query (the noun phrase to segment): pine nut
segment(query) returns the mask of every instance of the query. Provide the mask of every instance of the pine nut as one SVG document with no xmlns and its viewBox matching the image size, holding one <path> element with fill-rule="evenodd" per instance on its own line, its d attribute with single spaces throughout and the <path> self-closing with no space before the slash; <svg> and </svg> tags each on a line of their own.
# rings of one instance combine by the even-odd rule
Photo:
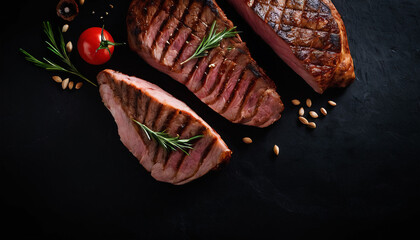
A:
<svg viewBox="0 0 420 240">
<path fill-rule="evenodd" d="M 70 81 L 68 85 L 69 89 L 72 90 L 74 85 L 74 82 L 72 81 Z"/>
<path fill-rule="evenodd" d="M 305 118 L 301 116 L 298 117 L 298 118 L 301 123 L 305 125 L 309 124 L 308 123 L 308 120 Z"/>
<path fill-rule="evenodd" d="M 83 86 L 83 82 L 79 82 L 75 85 L 75 89 L 79 89 Z"/>
<path fill-rule="evenodd" d="M 310 128 L 315 129 L 316 127 L 316 126 L 315 122 L 310 122 L 306 125 Z"/>
<path fill-rule="evenodd" d="M 62 30 L 63 33 L 67 32 L 69 28 L 69 26 L 70 25 L 67 24 L 63 25 Z"/>
<path fill-rule="evenodd" d="M 62 81 L 61 77 L 57 76 L 53 76 L 52 78 L 55 82 L 59 83 L 63 82 Z"/>
<path fill-rule="evenodd" d="M 83 5 L 85 1 L 86 0 L 79 0 L 80 5 Z"/>
<path fill-rule="evenodd" d="M 337 105 L 336 102 L 330 100 L 329 99 L 328 104 L 332 106 L 336 106 Z"/>
<path fill-rule="evenodd" d="M 324 108 L 320 108 L 320 112 L 325 116 L 327 115 L 327 110 Z"/>
<path fill-rule="evenodd" d="M 319 117 L 317 113 L 314 111 L 310 111 L 309 114 L 312 118 L 318 118 Z"/>
<path fill-rule="evenodd" d="M 73 46 L 71 41 L 69 41 L 66 45 L 66 51 L 69 53 L 73 50 Z"/>
<path fill-rule="evenodd" d="M 294 99 L 290 102 L 292 102 L 292 104 L 296 106 L 300 105 L 300 101 L 296 99 Z"/>
<path fill-rule="evenodd" d="M 69 83 L 69 78 L 67 78 L 63 80 L 62 83 L 62 88 L 64 91 L 67 87 Z"/>
<path fill-rule="evenodd" d="M 279 147 L 276 145 L 275 144 L 273 148 L 274 154 L 278 156 L 279 154 Z"/>
<path fill-rule="evenodd" d="M 312 106 L 312 102 L 311 99 L 307 98 L 309 99 L 306 99 L 306 103 L 307 107 L 311 107 Z"/>
<path fill-rule="evenodd" d="M 252 139 L 248 137 L 245 137 L 242 139 L 244 143 L 248 144 L 252 143 Z"/>
<path fill-rule="evenodd" d="M 303 116 L 305 111 L 304 112 L 304 108 L 302 106 L 299 110 L 299 116 Z"/>
</svg>

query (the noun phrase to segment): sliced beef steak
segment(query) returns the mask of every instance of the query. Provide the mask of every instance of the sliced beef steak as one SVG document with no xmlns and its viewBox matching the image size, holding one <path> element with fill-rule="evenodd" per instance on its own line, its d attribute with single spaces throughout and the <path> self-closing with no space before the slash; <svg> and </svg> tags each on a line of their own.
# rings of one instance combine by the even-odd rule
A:
<svg viewBox="0 0 420 240">
<path fill-rule="evenodd" d="M 230 159 L 231 152 L 218 134 L 202 119 L 185 104 L 172 96 L 157 86 L 153 84 L 135 77 L 131 77 L 112 70 L 104 70 L 98 74 L 97 78 L 100 86 L 99 90 L 104 103 L 114 117 L 118 127 L 118 132 L 123 143 L 155 179 L 174 184 L 183 184 L 193 180 L 205 174 Z M 132 119 L 139 121 L 154 131 L 162 131 L 166 130 L 169 135 L 174 136 L 179 135 L 181 139 L 187 139 L 197 135 L 204 136 L 194 141 L 193 150 L 189 150 L 188 155 L 178 150 L 169 152 L 161 147 L 154 141 L 149 139 L 143 131 Z"/>
<path fill-rule="evenodd" d="M 261 127 L 266 127 L 280 118 L 284 107 L 274 83 L 255 62 L 250 55 L 249 51 L 239 36 L 224 39 L 219 46 L 209 51 L 207 56 L 181 64 L 193 54 L 209 31 L 212 24 L 216 20 L 217 32 L 234 27 L 232 22 L 226 18 L 225 14 L 213 0 L 132 0 L 127 17 L 128 41 L 131 49 L 139 54 L 144 60 L 157 69 L 167 74 L 184 85 L 200 99 L 214 110 L 232 122 Z"/>
<path fill-rule="evenodd" d="M 328 87 L 344 87 L 352 83 L 355 78 L 353 62 L 350 52 L 345 27 L 340 15 L 335 7 L 330 0 L 228 0 L 252 27 L 273 49 L 276 53 L 318 93 L 323 93 Z"/>
</svg>

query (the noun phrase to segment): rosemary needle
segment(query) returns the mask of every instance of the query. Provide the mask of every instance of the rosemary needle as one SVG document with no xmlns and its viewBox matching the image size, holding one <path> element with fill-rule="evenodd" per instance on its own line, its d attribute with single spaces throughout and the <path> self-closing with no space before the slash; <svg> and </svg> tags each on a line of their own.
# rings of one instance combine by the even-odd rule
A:
<svg viewBox="0 0 420 240">
<path fill-rule="evenodd" d="M 235 37 L 234 36 L 240 32 L 236 31 L 236 26 L 233 27 L 228 30 L 226 28 L 222 31 L 218 33 L 216 33 L 216 21 L 214 21 L 210 29 L 209 33 L 205 36 L 200 44 L 194 53 L 187 59 L 180 64 L 182 65 L 189 61 L 193 59 L 198 58 L 204 57 L 208 55 L 208 50 L 219 46 L 221 41 L 225 38 Z"/>
<path fill-rule="evenodd" d="M 188 139 L 180 139 L 179 134 L 175 137 L 171 137 L 166 131 L 160 132 L 156 132 L 152 130 L 145 125 L 141 123 L 134 119 L 131 120 L 138 125 L 145 133 L 149 140 L 154 140 L 166 150 L 169 151 L 169 150 L 173 151 L 180 150 L 186 154 L 189 155 L 187 151 L 189 149 L 193 149 L 192 145 L 193 145 L 191 142 L 196 139 L 203 137 L 203 135 L 199 135 L 192 137 Z"/>
</svg>

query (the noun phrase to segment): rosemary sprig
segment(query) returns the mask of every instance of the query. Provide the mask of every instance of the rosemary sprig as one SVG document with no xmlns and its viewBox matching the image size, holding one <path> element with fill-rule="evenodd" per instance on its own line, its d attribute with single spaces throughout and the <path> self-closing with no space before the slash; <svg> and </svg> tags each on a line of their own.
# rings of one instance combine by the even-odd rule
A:
<svg viewBox="0 0 420 240">
<path fill-rule="evenodd" d="M 226 28 L 222 31 L 218 33 L 216 33 L 216 21 L 214 21 L 210 29 L 209 33 L 205 36 L 193 55 L 181 63 L 181 66 L 192 59 L 204 57 L 208 55 L 208 50 L 219 46 L 221 41 L 225 38 L 228 38 L 233 37 L 240 32 L 236 30 L 236 26 L 235 26 L 228 30 Z"/>
<path fill-rule="evenodd" d="M 60 71 L 69 73 L 77 76 L 91 84 L 96 87 L 97 85 L 81 74 L 72 63 L 66 51 L 64 39 L 60 30 L 59 32 L 59 45 L 57 44 L 56 39 L 52 30 L 50 23 L 48 21 L 43 23 L 43 29 L 45 34 L 46 34 L 49 41 L 45 41 L 49 50 L 59 57 L 61 61 L 67 65 L 67 67 L 63 67 L 51 61 L 44 57 L 40 60 L 36 58 L 23 49 L 22 48 L 18 49 L 25 55 L 26 60 L 33 63 L 37 66 L 45 69 L 49 71 Z"/>
<path fill-rule="evenodd" d="M 145 133 L 149 140 L 154 140 L 166 150 L 176 151 L 178 149 L 185 153 L 185 154 L 189 155 L 187 151 L 189 149 L 193 149 L 192 145 L 193 145 L 191 142 L 196 139 L 203 137 L 203 135 L 199 135 L 192 137 L 188 139 L 180 139 L 179 134 L 175 137 L 171 137 L 166 131 L 160 132 L 156 132 L 152 130 L 145 125 L 141 123 L 134 119 L 131 120 L 138 125 Z"/>
</svg>

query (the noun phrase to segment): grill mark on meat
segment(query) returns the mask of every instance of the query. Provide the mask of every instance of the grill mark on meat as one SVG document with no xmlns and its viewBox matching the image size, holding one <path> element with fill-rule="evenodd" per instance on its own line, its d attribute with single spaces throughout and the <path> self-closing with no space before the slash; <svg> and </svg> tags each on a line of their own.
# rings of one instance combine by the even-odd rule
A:
<svg viewBox="0 0 420 240">
<path fill-rule="evenodd" d="M 205 27 L 204 35 L 205 34 L 206 34 L 210 27 L 210 25 L 206 22 L 202 20 L 203 16 L 205 13 L 205 7 L 202 7 L 202 10 L 199 17 L 197 22 L 196 22 L 194 27 L 191 28 L 191 33 L 188 39 L 187 44 L 184 44 L 180 52 L 181 53 L 185 50 L 185 48 L 189 47 L 191 42 L 193 41 L 194 37 L 197 38 L 201 39 L 199 35 L 196 35 L 196 29 L 199 23 L 201 22 Z M 194 66 L 192 67 L 190 72 L 189 72 L 187 80 L 188 80 L 191 78 L 192 74 L 197 67 L 196 67 L 199 61 L 197 59 L 193 59 L 190 61 L 196 61 Z M 175 61 L 177 65 L 178 64 L 182 66 L 180 67 L 183 69 L 185 65 L 181 65 L 181 61 L 180 57 L 181 55 L 182 54 L 178 54 Z"/>
<path fill-rule="evenodd" d="M 174 119 L 181 116 L 182 115 L 179 115 L 178 111 L 172 111 L 167 117 L 165 121 L 162 125 L 160 129 L 160 131 L 166 130 L 169 135 L 174 136 L 175 134 L 176 133 L 171 130 L 172 125 L 176 124 Z M 167 150 L 161 147 L 157 149 L 156 153 L 155 151 L 154 161 L 153 159 L 154 164 L 152 168 L 152 172 L 153 172 L 153 168 L 155 168 L 155 165 L 160 164 L 163 166 L 164 162 L 166 161 L 166 157 L 169 155 Z"/>
<path fill-rule="evenodd" d="M 151 1 L 146 2 L 146 5 L 142 6 L 140 5 L 137 7 L 142 8 L 142 13 L 143 11 L 144 16 L 148 16 L 145 20 L 145 24 L 150 24 L 156 16 L 159 11 L 157 10 L 160 8 L 156 7 L 152 7 L 157 5 L 156 4 L 157 1 L 153 0 Z M 160 2 L 164 0 L 159 0 Z M 149 15 L 149 11 L 151 11 L 150 13 Z M 141 3 L 144 4 L 144 3 L 145 2 Z"/>
<path fill-rule="evenodd" d="M 186 21 L 186 18 L 184 18 L 182 22 L 184 26 L 191 29 L 191 33 L 190 34 L 188 37 L 188 43 L 184 43 L 179 53 L 175 58 L 174 62 L 178 64 L 182 63 L 180 61 L 180 60 L 181 53 L 185 50 L 185 48 L 189 46 L 189 42 L 191 42 L 192 41 L 194 37 L 193 36 L 194 34 L 197 38 L 198 37 L 194 32 L 194 30 L 200 21 L 202 15 L 204 10 L 204 9 L 203 5 L 200 9 L 200 11 L 197 15 L 196 19 L 192 24 L 188 24 L 184 21 Z M 194 67 L 191 69 L 195 69 L 195 65 Z M 191 78 L 187 78 L 187 82 L 189 79 Z M 192 0 L 191 2 L 193 2 Z M 187 15 L 186 17 L 188 17 Z M 189 26 L 190 25 L 192 26 Z M 196 63 L 197 65 L 197 62 Z M 182 67 L 183 69 L 183 66 Z M 191 72 L 190 73 L 191 75 Z"/>
<path fill-rule="evenodd" d="M 190 34 L 193 34 L 193 30 L 196 25 L 198 24 L 200 16 L 203 10 L 202 4 L 201 7 L 198 7 L 199 11 L 197 14 L 198 15 L 192 15 L 190 9 L 183 19 L 182 22 L 183 25 L 191 30 Z M 180 56 L 182 51 L 185 47 L 187 44 L 186 45 L 185 42 L 182 45 L 180 52 L 179 50 L 178 52 L 174 59 L 174 63 L 178 62 Z M 187 22 L 188 18 L 190 18 L 190 16 L 193 20 L 194 21 L 189 24 Z M 196 2 L 192 1 L 191 2 L 190 8 L 194 7 L 192 5 Z M 191 39 L 191 36 L 189 36 L 185 39 Z M 189 26 L 190 25 L 192 26 Z"/>
<path fill-rule="evenodd" d="M 156 116 L 153 127 L 159 132 L 166 130 L 166 126 L 173 115 L 174 115 L 175 111 L 169 109 L 168 110 L 166 106 L 160 105 L 159 112 Z M 154 152 L 155 152 L 154 157 L 152 161 L 153 165 L 156 164 L 157 160 L 157 158 L 159 155 L 158 151 L 160 150 L 161 146 L 157 145 Z M 166 119 L 163 121 L 159 121 L 159 119 Z"/>
<path fill-rule="evenodd" d="M 216 140 L 214 137 L 213 140 L 210 142 L 202 153 L 197 167 L 193 173 L 189 176 L 183 179 L 178 180 L 178 183 L 186 180 L 187 179 L 192 177 L 198 172 L 202 165 L 204 160 L 208 155 L 215 145 L 216 141 Z"/>
<path fill-rule="evenodd" d="M 201 39 L 203 39 L 207 34 L 215 18 L 214 17 L 211 13 L 209 16 L 208 9 L 209 9 L 208 6 L 204 5 L 203 6 L 203 7 L 198 20 L 199 20 L 197 24 L 193 27 L 192 28 L 193 32 Z"/>
<path fill-rule="evenodd" d="M 134 113 L 134 117 L 135 119 L 139 119 L 140 118 L 141 110 L 140 110 L 142 102 L 141 103 L 140 101 L 141 101 L 142 95 L 143 95 L 141 91 L 134 91 L 135 93 L 135 99 L 136 105 Z M 140 105 L 139 106 L 139 101 L 140 102 Z"/>
<path fill-rule="evenodd" d="M 127 99 L 128 99 L 127 106 L 129 107 L 128 112 L 128 114 L 134 118 L 136 117 L 135 114 L 137 106 L 137 100 L 135 96 L 135 92 L 134 88 L 130 85 L 130 87 L 128 87 L 127 96 L 128 96 Z"/>
<path fill-rule="evenodd" d="M 205 0 L 205 3 L 216 16 L 217 17 L 219 18 L 220 16 L 220 14 L 217 8 L 212 0 Z"/>
<path fill-rule="evenodd" d="M 139 119 L 140 122 L 144 122 L 145 121 L 149 106 L 151 99 L 147 97 L 144 97 L 145 101 L 146 100 L 145 102 L 144 109 L 142 109 L 143 114 L 142 119 Z M 144 94 L 143 96 L 145 96 Z"/>
<path fill-rule="evenodd" d="M 185 18 L 189 11 L 189 7 L 190 7 L 193 1 L 189 1 L 188 6 L 183 9 L 182 13 L 179 17 L 179 19 L 176 18 L 176 16 L 173 17 L 178 20 L 178 24 L 168 43 L 166 44 L 161 56 L 160 62 L 163 63 L 164 58 L 167 54 L 167 52 L 169 48 L 169 46 L 171 46 L 174 41 L 179 34 L 179 30 L 184 26 L 183 22 Z M 180 0 L 177 0 L 177 7 L 180 6 Z"/>
<path fill-rule="evenodd" d="M 183 84 L 185 85 L 185 83 L 189 78 L 188 76 L 195 70 L 195 66 L 198 60 L 199 59 L 193 59 L 181 65 L 181 63 L 185 61 L 193 54 L 200 43 L 201 40 L 196 36 L 194 34 L 190 34 L 188 39 L 184 45 L 183 45 L 181 54 L 177 56 L 178 58 L 176 63 L 171 67 L 171 71 L 174 72 L 179 73 L 178 81 Z"/>
<path fill-rule="evenodd" d="M 144 37 L 145 37 L 145 40 L 146 46 L 151 47 L 154 42 L 153 40 L 155 39 L 156 35 L 158 35 L 158 30 L 162 24 L 162 23 L 167 17 L 164 12 L 159 9 L 161 9 L 164 2 L 164 0 L 159 0 L 159 4 L 156 4 L 156 1 L 151 1 L 152 6 L 154 5 L 158 5 L 155 9 L 157 10 L 156 11 L 153 15 L 150 22 L 147 26 Z"/>
<path fill-rule="evenodd" d="M 131 92 L 132 92 L 132 100 L 131 104 L 132 108 L 133 113 L 132 111 L 133 118 L 137 119 L 138 117 L 137 109 L 138 107 L 138 99 L 140 98 L 138 93 L 141 91 L 138 91 L 134 90 L 134 87 Z"/>
<path fill-rule="evenodd" d="M 247 68 L 248 69 L 244 70 L 244 74 L 241 78 L 241 80 L 236 87 L 236 89 L 234 92 L 233 96 L 230 100 L 229 106 L 224 113 L 224 117 L 225 116 L 235 120 L 233 121 L 236 122 L 237 115 L 239 111 L 242 111 L 243 107 L 241 106 L 241 102 L 246 96 L 246 95 L 248 88 L 256 78 L 255 74 Z"/>
<path fill-rule="evenodd" d="M 127 107 L 127 103 L 128 101 L 127 97 L 128 97 L 126 93 L 127 93 L 127 85 L 125 84 L 120 84 L 121 92 L 121 96 L 122 104 L 126 107 Z"/>
<path fill-rule="evenodd" d="M 181 124 L 179 124 L 179 126 L 183 125 L 186 118 L 179 111 L 174 111 L 166 120 L 164 124 L 162 126 L 161 130 L 167 130 L 167 133 L 173 135 L 175 135 L 179 129 L 176 125 L 181 118 Z M 167 151 L 163 149 L 160 149 L 158 153 L 156 155 L 163 158 L 163 164 L 165 164 L 170 153 Z M 176 127 L 175 131 L 172 129 Z M 161 156 L 163 153 L 163 157 Z"/>
<path fill-rule="evenodd" d="M 202 94 L 204 98 L 208 94 L 206 93 L 200 93 L 207 90 L 206 89 L 213 87 L 216 81 L 218 74 L 220 68 L 223 63 L 223 61 L 225 57 L 225 51 L 219 51 L 209 62 L 202 80 L 200 86 L 196 89 L 195 93 L 199 98 Z"/>
<path fill-rule="evenodd" d="M 160 104 L 156 101 L 152 99 L 151 98 L 149 106 L 145 119 L 143 123 L 144 124 L 154 131 L 159 131 L 153 126 L 156 122 L 157 114 L 160 113 L 160 112 L 162 108 L 162 104 Z M 159 144 L 155 141 L 152 139 L 148 139 L 146 136 L 145 142 L 147 138 L 150 142 L 150 151 L 148 155 L 144 156 L 142 160 L 145 165 L 149 170 L 155 163 L 155 158 L 156 152 L 159 147 Z"/>
<path fill-rule="evenodd" d="M 168 16 L 163 22 L 159 30 L 159 33 L 161 34 L 156 34 L 154 41 L 154 43 L 152 49 L 154 49 L 154 50 L 158 48 L 157 44 L 159 43 L 159 39 L 160 40 L 165 42 L 165 44 L 164 49 L 167 45 L 167 43 L 166 43 L 169 40 L 162 39 L 166 33 L 167 31 L 171 31 L 172 29 L 170 26 L 171 20 L 175 18 L 171 17 L 173 16 L 173 12 L 174 12 L 177 5 L 177 4 L 171 4 L 167 2 L 171 2 L 173 3 L 172 0 L 165 0 L 164 4 L 162 5 L 167 6 L 169 6 Z M 162 56 L 161 55 L 157 57 L 159 58 Z M 174 33 L 170 33 L 170 37 L 172 34 Z M 166 10 L 166 8 L 163 9 Z M 180 0 L 176 0 L 178 1 Z"/>
<path fill-rule="evenodd" d="M 164 0 L 154 0 L 150 1 L 150 2 L 149 6 L 155 3 L 155 2 L 159 2 L 159 7 L 155 8 L 157 9 L 152 18 L 150 22 L 151 23 L 153 22 L 160 12 L 159 10 L 160 10 L 164 2 Z"/>
<path fill-rule="evenodd" d="M 196 8 L 199 9 L 196 15 L 188 14 L 185 19 L 184 24 L 189 27 L 192 31 L 192 32 L 196 32 L 193 30 L 196 30 L 197 26 L 197 25 L 200 21 L 201 15 L 203 13 L 204 9 L 204 3 L 202 2 L 198 2 L 198 4 L 196 1 L 192 1 L 193 3 L 197 3 L 196 5 L 197 5 Z M 190 17 L 193 19 L 192 22 L 187 21 L 188 19 L 186 18 Z"/>
<path fill-rule="evenodd" d="M 175 132 L 176 132 L 180 135 L 178 136 L 182 136 L 184 132 L 188 127 L 191 124 L 192 120 L 189 116 L 186 116 L 182 124 L 180 124 L 177 128 Z M 163 167 L 165 170 L 168 162 L 168 161 L 173 154 L 177 152 L 173 151 L 169 153 L 171 154 L 167 154 Z M 181 114 L 183 113 L 178 113 Z"/>
<path fill-rule="evenodd" d="M 191 149 L 187 152 L 189 152 L 189 155 L 185 154 L 182 157 L 180 161 L 178 161 L 175 170 L 175 174 L 173 178 L 174 179 L 176 179 L 178 175 L 182 165 L 184 164 L 184 162 L 190 159 L 191 155 L 190 155 L 192 150 Z M 205 135 L 205 128 L 201 127 L 198 131 L 192 131 L 192 135 Z M 198 140 L 197 139 L 195 145 L 196 147 L 199 143 L 199 142 L 207 140 L 203 137 Z M 203 154 L 200 154 L 200 161 L 202 161 Z M 196 171 L 198 170 L 198 166 L 195 170 Z M 178 181 L 177 182 L 184 180 L 182 179 Z"/>
<path fill-rule="evenodd" d="M 196 93 L 203 86 L 205 79 L 206 78 L 208 74 L 209 64 L 218 54 L 218 52 L 216 51 L 211 51 L 209 55 L 200 59 L 198 66 L 195 70 L 193 74 L 184 84 L 194 93 Z"/>
<path fill-rule="evenodd" d="M 248 62 L 249 62 L 249 58 L 246 57 L 246 55 L 240 55 L 240 58 L 235 62 L 237 63 L 230 76 L 229 77 L 228 81 L 226 81 L 223 91 L 217 98 L 215 102 L 210 106 L 212 106 L 214 110 L 215 108 L 220 114 L 223 109 L 224 106 L 229 99 L 233 92 L 235 87 L 237 84 L 242 73 L 247 66 Z M 225 116 L 226 118 L 226 115 L 222 115 Z"/>
<path fill-rule="evenodd" d="M 142 121 L 141 122 L 145 124 L 146 121 L 148 117 L 149 113 L 151 109 L 150 105 L 153 104 L 153 99 L 152 101 L 149 97 L 146 105 L 146 107 L 144 117 Z"/>
<path fill-rule="evenodd" d="M 238 56 L 237 54 L 232 62 L 234 63 L 234 67 L 230 68 L 228 72 L 224 74 L 226 74 L 224 78 L 224 80 L 215 98 L 211 101 L 206 104 L 211 105 L 217 101 L 219 101 L 218 100 L 224 91 L 226 87 L 228 82 L 229 82 L 231 74 L 232 74 L 237 66 L 236 62 L 241 55 L 242 54 L 238 54 Z"/>
<path fill-rule="evenodd" d="M 111 84 L 112 89 L 117 96 L 120 97 L 121 97 L 120 92 L 121 87 L 119 82 L 112 81 Z"/>
<path fill-rule="evenodd" d="M 222 63 L 221 68 L 218 72 L 218 75 L 214 84 L 210 87 L 207 96 L 203 99 L 208 99 L 203 101 L 205 101 L 205 103 L 209 104 L 212 99 L 207 98 L 210 96 L 211 96 L 219 84 L 225 74 L 227 69 L 230 70 L 229 66 L 230 67 L 232 63 L 238 55 L 238 51 L 236 47 L 232 47 L 234 48 L 229 51 L 227 51 L 227 55 L 225 55 L 225 57 Z M 233 55 L 233 59 L 232 57 Z"/>
<path fill-rule="evenodd" d="M 155 112 L 157 112 L 154 118 L 154 120 L 151 126 L 153 127 L 151 128 L 157 129 L 154 131 L 161 131 L 161 130 L 157 124 L 159 123 L 158 119 L 160 119 L 164 113 L 163 114 L 164 110 L 164 109 L 163 105 L 159 105 L 158 108 L 159 109 Z"/>
<path fill-rule="evenodd" d="M 254 77 L 253 80 L 251 80 L 249 85 L 248 86 L 243 98 L 241 100 L 240 107 L 237 113 L 235 119 L 234 117 L 234 122 L 238 122 L 236 121 L 241 120 L 243 119 L 240 119 L 242 110 L 243 110 L 244 106 L 245 100 L 248 99 L 249 95 L 250 95 L 251 91 L 254 87 L 256 85 L 257 77 Z"/>
<path fill-rule="evenodd" d="M 253 116 L 255 116 L 255 114 L 256 114 L 262 100 L 263 100 L 264 96 L 260 96 L 258 99 L 257 104 L 256 104 L 252 114 L 248 117 L 245 118 L 240 121 L 243 123 L 245 123 L 251 121 Z"/>
<path fill-rule="evenodd" d="M 233 99 L 233 98 L 237 92 L 238 86 L 239 86 L 242 79 L 246 70 L 246 68 L 244 68 L 240 74 L 240 75 L 237 81 L 236 80 L 235 86 L 232 92 L 231 92 L 229 97 L 227 101 L 225 101 L 225 103 L 221 111 L 220 112 L 221 114 L 225 113 L 227 109 L 230 105 L 230 104 Z"/>
</svg>

